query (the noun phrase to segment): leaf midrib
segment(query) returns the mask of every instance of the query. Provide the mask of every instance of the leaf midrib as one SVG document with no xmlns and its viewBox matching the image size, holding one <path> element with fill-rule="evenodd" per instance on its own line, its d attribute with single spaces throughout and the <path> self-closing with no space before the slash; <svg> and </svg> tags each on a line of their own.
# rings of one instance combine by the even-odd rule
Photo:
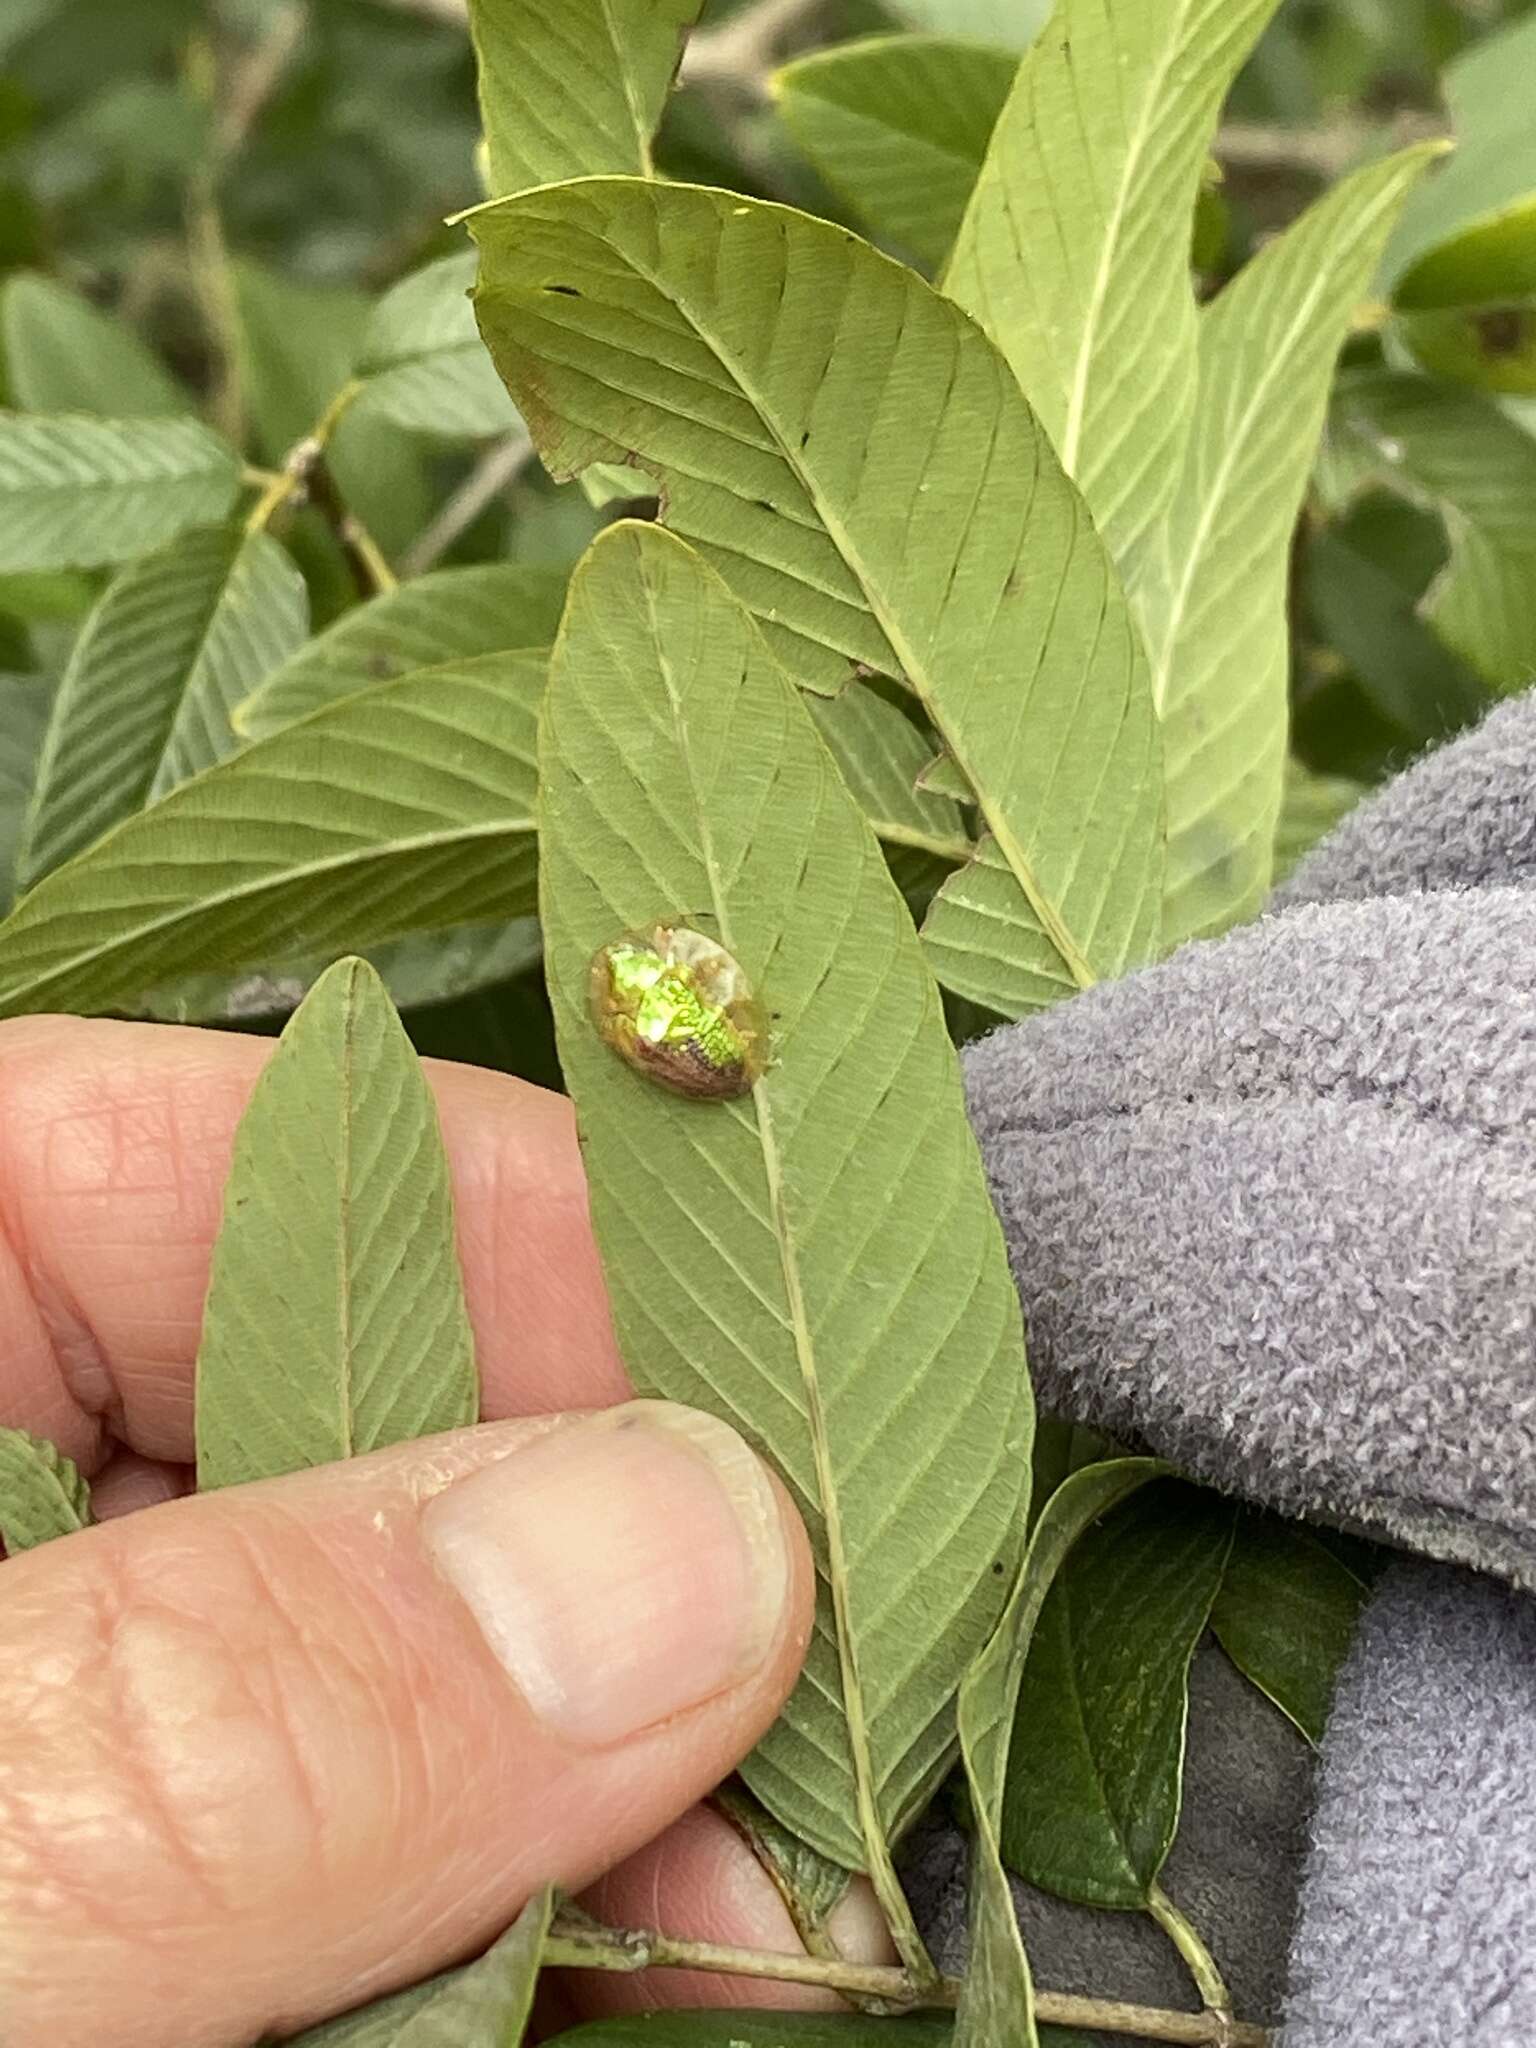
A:
<svg viewBox="0 0 1536 2048">
<path fill-rule="evenodd" d="M 751 1091 L 768 1198 L 798 1368 L 804 1392 L 820 1510 L 826 1534 L 829 1585 L 834 1611 L 844 1719 L 847 1731 L 861 1831 L 873 1869 L 887 1852 L 879 1816 L 860 1672 L 848 1604 L 848 1555 L 842 1525 L 841 1502 L 831 1461 L 817 1362 L 806 1310 L 797 1254 L 786 1213 L 782 1164 L 771 1104 L 763 1079 Z M 735 955 L 736 943 L 715 854 L 709 812 L 700 795 L 692 761 L 687 722 L 657 607 L 654 585 L 647 579 L 644 586 L 652 638 L 669 704 L 678 753 L 694 795 L 702 861 L 723 946 Z"/>
<path fill-rule="evenodd" d="M 1188 16 L 1190 0 L 1180 0 L 1153 77 L 1149 78 L 1113 208 L 1103 236 L 1098 266 L 1080 339 L 1077 360 L 1069 392 L 1061 455 L 1062 465 L 1070 478 L 1076 475 L 1091 370 L 1095 357 L 1098 327 L 1104 309 L 1132 186 L 1151 131 L 1150 114 L 1171 69 L 1174 48 L 1181 45 Z"/>
<path fill-rule="evenodd" d="M 674 306 L 698 339 L 744 395 L 770 435 L 782 459 L 815 506 L 822 525 L 855 576 L 869 608 L 938 731 L 971 784 L 984 819 L 1047 938 L 1081 990 L 1094 986 L 1097 977 L 1044 893 L 1010 826 L 1000 816 L 971 765 L 971 750 L 958 745 L 911 646 L 876 594 L 871 577 L 842 520 L 830 511 L 815 480 L 786 441 L 756 387 L 704 329 L 677 293 L 626 251 L 625 260 L 667 302 Z"/>
</svg>

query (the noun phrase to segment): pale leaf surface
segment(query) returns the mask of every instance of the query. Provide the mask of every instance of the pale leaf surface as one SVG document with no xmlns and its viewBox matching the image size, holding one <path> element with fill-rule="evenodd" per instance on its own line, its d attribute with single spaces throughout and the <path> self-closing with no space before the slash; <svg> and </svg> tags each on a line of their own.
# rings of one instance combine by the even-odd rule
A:
<svg viewBox="0 0 1536 2048">
<path fill-rule="evenodd" d="M 200 1491 L 302 1470 L 472 1422 L 478 1414 L 478 1379 L 455 1241 L 448 1167 L 432 1092 L 381 980 L 364 961 L 347 958 L 323 975 L 289 1022 L 238 1126 L 212 1265 L 196 1371 L 196 1463 Z"/>
<path fill-rule="evenodd" d="M 558 624 L 566 592 L 563 572 L 504 563 L 435 570 L 356 606 L 295 652 L 241 704 L 232 722 L 247 737 L 263 738 L 336 700 L 415 670 L 505 650 L 548 647 Z"/>
<path fill-rule="evenodd" d="M 1101 542 L 1002 360 L 960 310 L 847 232 L 787 209 L 698 188 L 595 178 L 499 202 L 469 217 L 481 249 L 480 324 L 548 465 L 559 477 L 627 456 L 661 481 L 665 524 L 695 544 L 752 611 L 796 682 L 832 693 L 858 666 L 905 678 L 975 790 L 987 829 L 985 870 L 961 869 L 935 903 L 927 933 L 936 970 L 956 991 L 1014 1015 L 1142 961 L 1156 950 L 1161 890 L 1161 768 L 1146 665 L 1123 593 Z"/>
<path fill-rule="evenodd" d="M 541 745 L 542 919 L 561 1056 L 583 1133 L 596 1228 L 627 1366 L 640 1387 L 726 1415 L 775 1460 L 807 1520 L 823 1585 L 805 1672 L 781 1719 L 743 1768 L 748 1784 L 776 1816 L 835 1862 L 862 1867 L 915 1812 L 953 1755 L 955 1686 L 997 1618 L 1019 1549 L 1031 1408 L 1017 1304 L 969 1127 L 937 991 L 877 844 L 792 688 L 742 609 L 696 555 L 656 528 L 620 525 L 601 538 L 578 574 L 551 673 Z M 741 964 L 771 1018 L 768 1069 L 746 1099 L 698 1103 L 672 1097 L 620 1061 L 599 1036 L 588 1013 L 589 962 L 623 930 L 670 916 L 717 936 Z"/>
<path fill-rule="evenodd" d="M 91 1520 L 89 1487 L 73 1463 L 50 1442 L 17 1428 L 0 1427 L 0 1541 L 10 1555 L 88 1526 Z"/>
<path fill-rule="evenodd" d="M 420 672 L 331 706 L 182 785 L 49 876 L 0 925 L 0 1015 L 55 1008 L 88 1012 L 117 1008 L 175 975 L 259 966 L 285 954 L 367 947 L 411 933 L 530 913 L 534 894 L 535 727 L 545 664 L 542 652 L 531 661 L 511 653 Z"/>
<path fill-rule="evenodd" d="M 470 20 L 478 66 L 481 113 L 488 149 L 491 190 L 498 195 L 593 172 L 650 173 L 652 140 L 686 40 L 704 0 L 544 0 L 470 0 Z"/>
<path fill-rule="evenodd" d="M 123 569 L 93 608 L 71 650 L 43 746 L 17 878 L 28 887 L 148 802 L 228 755 L 237 745 L 229 714 L 256 682 L 304 642 L 308 608 L 304 582 L 292 560 L 271 537 L 226 526 L 193 532 Z"/>
<path fill-rule="evenodd" d="M 193 527 L 221 521 L 233 506 L 241 481 L 241 460 L 234 449 L 194 419 L 104 420 L 78 415 L 38 416 L 0 412 L 0 573 L 96 566 L 129 560 Z"/>
<path fill-rule="evenodd" d="M 1025 56 L 996 128 L 944 278 L 944 289 L 978 318 L 1005 355 L 1127 575 L 1175 491 L 1196 391 L 1196 310 L 1189 268 L 1193 211 L 1219 109 L 1232 81 L 1278 0 L 1062 0 Z"/>
<path fill-rule="evenodd" d="M 1230 924 L 1257 910 L 1269 888 L 1286 753 L 1288 664 L 1287 586 L 1294 525 L 1312 468 L 1338 352 L 1404 199 L 1438 148 L 1430 145 L 1399 153 L 1344 180 L 1263 249 L 1201 315 L 1198 402 L 1181 479 L 1138 597 L 1163 728 L 1167 795 L 1168 864 L 1164 938 L 1168 944 Z"/>
</svg>

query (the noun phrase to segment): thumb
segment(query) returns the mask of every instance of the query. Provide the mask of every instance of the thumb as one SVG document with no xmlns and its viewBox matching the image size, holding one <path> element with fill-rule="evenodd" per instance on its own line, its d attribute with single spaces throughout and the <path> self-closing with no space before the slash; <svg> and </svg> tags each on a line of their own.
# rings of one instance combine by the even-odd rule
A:
<svg viewBox="0 0 1536 2048">
<path fill-rule="evenodd" d="M 8 2036 L 68 2048 L 212 2048 L 298 2027 L 421 1976 L 487 1943 L 542 1882 L 580 1886 L 653 1835 L 725 1774 L 769 1723 L 794 1679 L 809 1631 L 813 1576 L 803 1532 L 778 1482 L 726 1425 L 688 1409 L 643 1401 L 600 1414 L 522 1420 L 412 1443 L 344 1465 L 168 1504 L 25 1554 L 0 1570 L 0 2001 Z"/>
</svg>

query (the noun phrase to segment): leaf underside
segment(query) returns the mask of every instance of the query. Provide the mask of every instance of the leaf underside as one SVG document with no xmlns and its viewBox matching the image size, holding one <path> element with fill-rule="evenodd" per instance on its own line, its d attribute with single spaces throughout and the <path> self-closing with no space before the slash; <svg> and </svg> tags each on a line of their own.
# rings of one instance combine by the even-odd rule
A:
<svg viewBox="0 0 1536 2048">
<path fill-rule="evenodd" d="M 664 521 L 719 569 L 800 685 L 834 692 L 859 665 L 909 683 L 974 789 L 988 830 L 978 862 L 953 876 L 929 913 L 929 956 L 947 984 L 998 1011 L 1017 1015 L 1143 960 L 1156 950 L 1161 888 L 1161 775 L 1147 669 L 1125 600 L 1104 549 L 1002 360 L 964 316 L 915 276 L 840 230 L 790 210 L 699 188 L 594 178 L 497 203 L 468 217 L 483 254 L 477 305 L 482 329 L 550 469 L 566 477 L 595 462 L 632 459 L 661 482 Z"/>
<path fill-rule="evenodd" d="M 383 985 L 364 961 L 344 960 L 323 976 L 295 1014 L 258 1082 L 239 1126 L 213 1259 L 196 1374 L 197 1479 L 200 1491 L 301 1470 L 471 1422 L 478 1414 L 478 1380 L 455 1243 L 448 1171 L 433 1096 Z"/>
<path fill-rule="evenodd" d="M 194 419 L 101 420 L 80 415 L 40 416 L 0 414 L 0 573 L 96 566 L 130 560 L 191 528 L 221 521 L 231 511 L 241 480 L 241 459 L 230 446 Z"/>
<path fill-rule="evenodd" d="M 954 1686 L 996 1618 L 1016 1555 L 1031 1413 L 1017 1306 L 967 1121 L 940 1005 L 899 892 L 797 696 L 740 607 L 695 555 L 656 528 L 618 525 L 602 538 L 579 571 L 552 666 L 541 745 L 542 915 L 561 1056 L 582 1129 L 598 1234 L 626 1363 L 640 1387 L 725 1414 L 773 1457 L 806 1517 L 823 1582 L 805 1673 L 782 1718 L 743 1768 L 749 1785 L 777 1817 L 837 1863 L 864 1866 L 870 1832 L 892 1834 L 912 1817 L 952 1755 Z M 620 1062 L 596 1034 L 586 1007 L 591 956 L 625 928 L 677 917 L 718 936 L 743 967 L 771 1016 L 771 1064 L 749 1098 L 729 1103 L 681 1103 Z"/>
<path fill-rule="evenodd" d="M 0 1426 L 0 1540 L 9 1556 L 83 1528 L 91 1522 L 90 1489 L 73 1463 L 51 1443 L 19 1429 Z"/>
<path fill-rule="evenodd" d="M 546 663 L 542 654 L 492 656 L 422 671 L 337 703 L 186 783 L 42 881 L 0 926 L 0 1016 L 48 1007 L 88 1012 L 130 1005 L 139 993 L 182 974 L 260 967 L 275 958 L 376 944 L 408 934 L 531 912 L 534 898 L 535 723 Z"/>
</svg>

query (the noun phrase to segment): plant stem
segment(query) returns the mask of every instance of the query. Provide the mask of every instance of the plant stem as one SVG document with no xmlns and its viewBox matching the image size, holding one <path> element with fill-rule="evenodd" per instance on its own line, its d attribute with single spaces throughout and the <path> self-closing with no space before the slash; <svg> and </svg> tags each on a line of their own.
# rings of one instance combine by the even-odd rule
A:
<svg viewBox="0 0 1536 2048">
<path fill-rule="evenodd" d="M 394 590 L 398 587 L 398 580 L 379 546 L 359 517 L 349 509 L 341 495 L 328 462 L 322 454 L 314 463 L 309 478 L 309 499 L 330 525 L 342 549 L 360 593 L 365 597 Z"/>
<path fill-rule="evenodd" d="M 1232 2007 L 1231 1995 L 1212 1956 L 1192 1924 L 1158 1885 L 1152 1884 L 1148 1899 L 1148 1913 L 1168 1936 L 1186 1964 L 1208 2012 L 1230 2014 Z"/>
<path fill-rule="evenodd" d="M 246 531 L 253 534 L 264 530 L 291 502 L 305 496 L 339 422 L 365 387 L 362 380 L 354 378 L 341 387 L 315 425 L 289 450 L 279 471 L 273 475 L 246 520 Z"/>
<path fill-rule="evenodd" d="M 628 1974 L 651 1968 L 679 1968 L 821 1987 L 905 2010 L 921 2006 L 954 2007 L 960 1980 L 944 1977 L 925 1990 L 901 1967 L 868 1965 L 676 1939 L 650 1930 L 606 1928 L 571 1913 L 558 1914 L 545 1947 L 545 1961 L 552 1967 L 594 1968 Z M 1034 2001 L 1042 2023 L 1114 2033 L 1192 2048 L 1271 2048 L 1264 2028 L 1233 2020 L 1228 2012 L 1184 2013 L 1039 1990 Z"/>
<path fill-rule="evenodd" d="M 402 572 L 410 577 L 431 568 L 496 497 L 506 489 L 532 458 L 532 445 L 527 433 L 519 429 L 489 449 L 429 524 L 408 547 L 401 559 Z"/>
</svg>

